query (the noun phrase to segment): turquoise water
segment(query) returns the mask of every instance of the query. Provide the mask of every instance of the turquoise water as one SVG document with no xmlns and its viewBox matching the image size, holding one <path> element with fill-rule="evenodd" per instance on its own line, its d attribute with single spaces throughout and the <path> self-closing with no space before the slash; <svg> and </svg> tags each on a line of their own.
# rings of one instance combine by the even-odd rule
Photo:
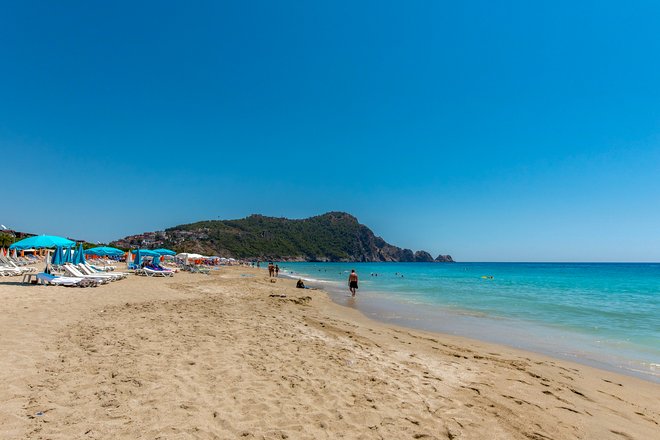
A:
<svg viewBox="0 0 660 440">
<path fill-rule="evenodd" d="M 450 333 L 535 351 L 641 377 L 660 382 L 660 264 L 516 263 L 458 263 L 452 264 L 398 263 L 281 263 L 281 267 L 287 276 L 303 276 L 309 283 L 326 289 L 337 302 L 357 308 L 376 319 L 425 330 Z M 348 296 L 346 278 L 353 267 L 360 275 L 360 288 L 355 301 Z"/>
</svg>

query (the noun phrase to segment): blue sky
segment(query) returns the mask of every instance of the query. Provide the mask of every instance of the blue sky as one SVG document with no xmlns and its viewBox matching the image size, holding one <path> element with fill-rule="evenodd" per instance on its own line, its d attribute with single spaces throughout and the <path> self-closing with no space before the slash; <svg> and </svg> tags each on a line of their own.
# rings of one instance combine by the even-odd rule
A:
<svg viewBox="0 0 660 440">
<path fill-rule="evenodd" d="M 461 261 L 660 261 L 660 41 L 657 37 L 660 7 L 656 2 L 528 2 L 524 1 L 224 2 L 27 2 L 4 2 L 0 19 L 0 154 L 4 179 L 0 223 L 21 230 L 105 241 L 131 234 L 204 219 L 239 218 L 253 213 L 301 218 L 333 210 L 349 211 L 394 245 L 451 254 Z"/>
</svg>

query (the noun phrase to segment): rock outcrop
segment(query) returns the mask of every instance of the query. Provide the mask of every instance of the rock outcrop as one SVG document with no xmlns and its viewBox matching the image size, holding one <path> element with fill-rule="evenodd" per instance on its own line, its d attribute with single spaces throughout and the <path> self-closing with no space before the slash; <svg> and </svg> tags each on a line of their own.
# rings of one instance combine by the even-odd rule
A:
<svg viewBox="0 0 660 440">
<path fill-rule="evenodd" d="M 435 262 L 449 263 L 453 263 L 454 261 L 451 256 L 452 255 L 438 255 L 438 256 L 435 260 Z"/>
<path fill-rule="evenodd" d="M 425 251 L 421 250 L 414 253 L 414 261 L 417 262 L 434 262 L 434 260 L 430 253 L 429 253 Z"/>
</svg>

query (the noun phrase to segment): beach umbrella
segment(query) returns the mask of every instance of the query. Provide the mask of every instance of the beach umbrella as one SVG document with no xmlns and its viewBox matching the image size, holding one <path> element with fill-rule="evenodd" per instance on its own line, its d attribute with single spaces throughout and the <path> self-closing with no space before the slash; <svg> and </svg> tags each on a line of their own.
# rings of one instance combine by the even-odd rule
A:
<svg viewBox="0 0 660 440">
<path fill-rule="evenodd" d="M 51 257 L 50 250 L 47 250 L 46 254 L 45 263 L 46 261 L 46 266 L 44 270 L 45 273 L 50 274 L 51 272 L 49 268 L 50 266 L 50 261 Z"/>
<path fill-rule="evenodd" d="M 141 254 L 140 249 L 137 249 L 135 252 L 135 257 L 134 264 L 139 267 L 141 264 Z"/>
<path fill-rule="evenodd" d="M 83 246 L 81 242 L 78 248 L 74 254 L 72 259 L 73 264 L 83 264 L 87 261 L 85 261 Z"/>
<path fill-rule="evenodd" d="M 162 248 L 158 248 L 160 249 L 156 249 L 153 251 L 161 255 L 168 255 L 172 256 L 176 255 L 176 252 L 173 251 L 168 249 Z"/>
<path fill-rule="evenodd" d="M 63 264 L 63 259 L 62 248 L 61 246 L 57 246 L 52 256 L 51 260 L 51 264 L 54 265 L 58 265 L 58 266 Z"/>
<path fill-rule="evenodd" d="M 137 255 L 137 252 L 139 252 L 141 256 L 142 257 L 146 256 L 155 257 L 160 257 L 160 254 L 152 250 L 142 249 L 132 250 L 131 252 Z"/>
<path fill-rule="evenodd" d="M 87 255 L 104 256 L 119 256 L 125 254 L 122 250 L 112 247 L 106 247 L 97 247 L 86 250 L 83 252 Z"/>
<path fill-rule="evenodd" d="M 127 264 L 131 264 L 133 260 L 133 256 L 131 252 L 127 252 L 126 255 L 126 262 Z"/>
<path fill-rule="evenodd" d="M 15 243 L 10 246 L 10 249 L 24 250 L 31 248 L 54 248 L 58 246 L 67 247 L 75 245 L 76 243 L 63 237 L 43 235 L 26 238 Z"/>
<path fill-rule="evenodd" d="M 70 253 L 69 255 L 70 248 L 63 248 L 62 251 L 62 262 L 65 263 L 69 263 L 71 262 Z"/>
</svg>

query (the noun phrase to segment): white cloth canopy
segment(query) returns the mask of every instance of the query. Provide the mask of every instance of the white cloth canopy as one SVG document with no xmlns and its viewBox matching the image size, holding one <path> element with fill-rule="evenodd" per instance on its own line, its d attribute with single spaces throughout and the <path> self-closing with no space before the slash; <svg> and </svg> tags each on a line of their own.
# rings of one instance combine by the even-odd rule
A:
<svg viewBox="0 0 660 440">
<path fill-rule="evenodd" d="M 176 255 L 176 258 L 186 261 L 193 260 L 205 259 L 208 258 L 204 256 L 199 254 L 191 253 L 181 253 Z"/>
</svg>

